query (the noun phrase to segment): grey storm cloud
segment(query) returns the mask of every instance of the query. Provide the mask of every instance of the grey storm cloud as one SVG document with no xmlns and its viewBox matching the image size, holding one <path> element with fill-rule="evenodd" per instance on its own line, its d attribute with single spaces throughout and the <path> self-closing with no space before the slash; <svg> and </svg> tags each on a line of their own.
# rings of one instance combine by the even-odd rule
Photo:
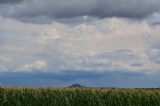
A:
<svg viewBox="0 0 160 106">
<path fill-rule="evenodd" d="M 23 1 L 24 0 L 0 0 L 0 4 L 13 3 L 15 3 Z"/>
<path fill-rule="evenodd" d="M 27 20 L 27 19 L 31 20 L 33 18 L 47 19 L 45 18 L 47 17 L 60 19 L 58 18 L 71 18 L 75 17 L 84 16 L 84 15 L 102 18 L 111 17 L 117 17 L 136 18 L 142 18 L 156 12 L 159 12 L 160 8 L 160 1 L 158 0 L 27 0 L 23 2 L 15 5 L 12 5 L 12 8 L 5 7 L 1 8 L 1 12 L 0 10 L 1 15 Z M 9 0 L 8 0 L 1 0 L 0 3 L 4 2 L 2 1 L 9 2 Z M 11 0 L 14 1 L 21 1 L 19 0 Z"/>
</svg>

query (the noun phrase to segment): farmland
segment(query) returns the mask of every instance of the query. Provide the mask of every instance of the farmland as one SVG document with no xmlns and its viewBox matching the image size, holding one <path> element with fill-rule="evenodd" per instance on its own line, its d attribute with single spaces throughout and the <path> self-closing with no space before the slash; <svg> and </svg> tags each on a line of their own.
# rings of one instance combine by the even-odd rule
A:
<svg viewBox="0 0 160 106">
<path fill-rule="evenodd" d="M 7 88 L 1 87 L 0 90 L 0 106 L 160 106 L 160 91 L 157 89 L 110 89 L 90 88 L 41 88 L 17 88 L 19 87 L 11 88 Z"/>
</svg>

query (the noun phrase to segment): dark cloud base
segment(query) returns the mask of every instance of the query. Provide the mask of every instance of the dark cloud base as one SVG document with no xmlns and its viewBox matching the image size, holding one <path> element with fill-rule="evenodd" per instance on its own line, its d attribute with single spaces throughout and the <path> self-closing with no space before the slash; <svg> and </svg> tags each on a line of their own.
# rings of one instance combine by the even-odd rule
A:
<svg viewBox="0 0 160 106">
<path fill-rule="evenodd" d="M 24 0 L 0 0 L 0 4 L 13 3 L 17 3 L 22 1 Z"/>
<path fill-rule="evenodd" d="M 47 22 L 54 19 L 62 19 L 66 18 L 68 19 L 83 16 L 91 16 L 100 18 L 115 17 L 132 18 L 141 19 L 154 13 L 159 12 L 160 12 L 160 1 L 158 0 L 140 0 L 142 1 L 136 0 L 84 0 L 86 1 L 80 0 L 68 0 L 70 1 L 62 0 L 40 0 L 38 1 L 34 0 L 22 0 L 24 1 L 23 3 L 17 3 L 21 1 L 23 1 L 21 0 L 1 0 L 0 3 L 16 3 L 18 4 L 16 5 L 12 5 L 11 9 L 9 9 L 11 5 L 9 7 L 9 5 L 0 9 L 5 11 L 0 12 L 1 16 L 11 17 L 20 20 L 24 21 L 33 22 L 38 20 L 42 21 L 46 20 L 46 22 Z"/>
</svg>

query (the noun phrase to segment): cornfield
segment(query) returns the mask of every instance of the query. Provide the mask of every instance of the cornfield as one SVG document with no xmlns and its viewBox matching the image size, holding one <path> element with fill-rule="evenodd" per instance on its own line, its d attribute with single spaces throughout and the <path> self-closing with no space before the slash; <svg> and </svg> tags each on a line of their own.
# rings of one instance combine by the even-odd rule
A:
<svg viewBox="0 0 160 106">
<path fill-rule="evenodd" d="M 5 88 L 1 87 L 0 90 L 0 106 L 160 106 L 160 92 L 159 90 L 155 90 L 135 89 L 110 89 L 90 88 L 59 88 L 55 89 L 49 88 Z"/>
</svg>

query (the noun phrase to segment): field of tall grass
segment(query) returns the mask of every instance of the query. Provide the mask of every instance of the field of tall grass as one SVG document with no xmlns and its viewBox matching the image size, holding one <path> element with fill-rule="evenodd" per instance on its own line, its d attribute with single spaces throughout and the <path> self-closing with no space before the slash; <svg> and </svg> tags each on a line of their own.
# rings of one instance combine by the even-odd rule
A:
<svg viewBox="0 0 160 106">
<path fill-rule="evenodd" d="M 46 88 L 5 88 L 1 87 L 0 90 L 0 106 L 160 106 L 160 91 L 158 90 L 154 90 L 134 89 L 108 89 L 81 88 L 62 88 L 58 89 Z"/>
</svg>

